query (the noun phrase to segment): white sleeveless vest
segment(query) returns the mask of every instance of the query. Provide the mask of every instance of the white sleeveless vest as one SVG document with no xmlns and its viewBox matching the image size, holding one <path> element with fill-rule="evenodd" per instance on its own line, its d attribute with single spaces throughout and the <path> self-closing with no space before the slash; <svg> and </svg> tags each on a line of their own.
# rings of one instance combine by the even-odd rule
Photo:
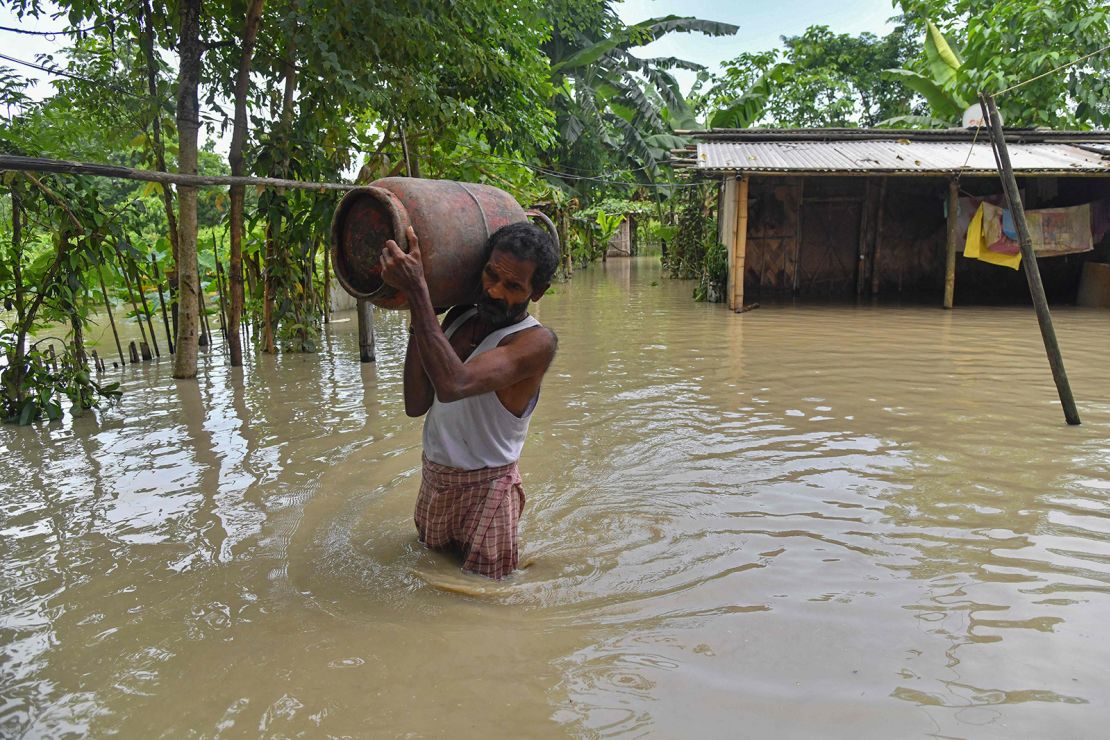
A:
<svg viewBox="0 0 1110 740">
<path fill-rule="evenodd" d="M 532 400 L 523 417 L 518 417 L 504 407 L 495 391 L 446 403 L 435 398 L 426 416 L 423 432 L 423 453 L 431 462 L 465 470 L 471 470 L 506 465 L 518 460 L 522 451 L 529 424 L 538 396 Z M 466 361 L 496 347 L 504 337 L 522 330 L 540 325 L 537 319 L 530 315 L 517 323 L 492 332 L 475 348 Z M 464 323 L 476 313 L 476 309 L 469 309 L 444 331 L 448 339 Z"/>
</svg>

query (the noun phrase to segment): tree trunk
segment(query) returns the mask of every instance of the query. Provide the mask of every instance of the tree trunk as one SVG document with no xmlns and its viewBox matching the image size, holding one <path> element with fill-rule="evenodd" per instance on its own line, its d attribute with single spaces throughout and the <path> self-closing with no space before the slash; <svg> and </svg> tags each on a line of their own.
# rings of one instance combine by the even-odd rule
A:
<svg viewBox="0 0 1110 740">
<path fill-rule="evenodd" d="M 178 281 L 179 321 L 173 378 L 181 379 L 195 378 L 197 373 L 198 329 L 197 220 L 197 193 L 195 187 L 181 186 L 179 194 L 179 206 L 180 210 L 177 269 Z M 202 49 L 199 28 L 202 0 L 180 0 L 180 61 L 177 121 L 179 136 L 179 171 L 185 174 L 196 174 L 198 158 L 199 107 L 198 88 Z"/>
<path fill-rule="evenodd" d="M 243 152 L 247 129 L 247 119 L 246 108 L 253 52 L 259 29 L 265 0 L 252 0 L 247 12 L 243 35 L 240 62 L 236 80 L 233 131 L 229 154 L 229 162 L 233 176 L 242 176 L 246 173 Z M 238 367 L 243 365 L 240 332 L 240 321 L 244 304 L 242 258 L 242 242 L 244 226 L 244 206 L 245 188 L 241 184 L 230 188 L 230 309 L 227 324 L 231 366 Z"/>
</svg>

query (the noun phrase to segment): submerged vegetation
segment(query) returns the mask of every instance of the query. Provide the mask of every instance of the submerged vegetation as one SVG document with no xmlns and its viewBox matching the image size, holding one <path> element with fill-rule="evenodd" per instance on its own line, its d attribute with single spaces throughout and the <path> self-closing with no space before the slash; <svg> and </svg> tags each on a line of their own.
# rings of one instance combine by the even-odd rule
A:
<svg viewBox="0 0 1110 740">
<path fill-rule="evenodd" d="M 735 55 L 716 74 L 682 58 L 641 56 L 640 47 L 674 32 L 729 36 L 736 26 L 692 17 L 666 16 L 628 25 L 608 0 L 407 0 L 254 0 L 222 5 L 193 0 L 72 0 L 55 5 L 35 0 L 4 0 L 13 15 L 51 25 L 62 44 L 58 54 L 0 65 L 0 154 L 100 163 L 153 171 L 279 178 L 310 183 L 367 183 L 382 176 L 407 175 L 489 183 L 548 213 L 560 233 L 564 275 L 605 255 L 609 237 L 628 219 L 633 249 L 659 251 L 671 276 L 697 280 L 696 298 L 713 301 L 723 293 L 725 257 L 713 224 L 716 190 L 677 178 L 667 163 L 668 152 L 687 143 L 681 132 L 711 126 L 950 125 L 960 107 L 979 86 L 1000 89 L 1088 53 L 1085 63 L 1061 75 L 1047 75 L 999 100 L 1011 124 L 1082 127 L 1110 125 L 1110 77 L 1089 72 L 1107 68 L 1108 10 L 1095 0 L 1003 0 L 984 10 L 962 0 L 901 0 L 902 15 L 889 35 L 850 36 L 817 25 L 784 40 L 781 49 Z M 327 229 L 340 192 L 294 187 L 195 187 L 0 168 L 0 296 L 3 302 L 0 390 L 4 419 L 23 423 L 60 417 L 63 397 L 78 411 L 119 393 L 118 385 L 93 379 L 105 360 L 86 353 L 84 334 L 95 317 L 137 321 L 143 339 L 134 351 L 115 342 L 120 363 L 173 352 L 175 378 L 195 377 L 198 351 L 221 332 L 231 365 L 242 365 L 244 350 L 314 352 L 328 311 L 331 283 Z M 36 89 L 25 75 L 32 66 L 51 74 L 51 90 Z M 674 70 L 698 73 L 693 88 L 684 95 Z"/>
</svg>

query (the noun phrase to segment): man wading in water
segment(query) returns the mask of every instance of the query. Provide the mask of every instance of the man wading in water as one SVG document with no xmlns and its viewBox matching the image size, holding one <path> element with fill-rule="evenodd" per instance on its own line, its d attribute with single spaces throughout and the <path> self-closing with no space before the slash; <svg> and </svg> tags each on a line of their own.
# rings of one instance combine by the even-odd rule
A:
<svg viewBox="0 0 1110 740">
<path fill-rule="evenodd" d="M 441 330 L 427 289 L 416 233 L 409 227 L 407 255 L 390 239 L 381 253 L 382 279 L 405 294 L 412 315 L 404 371 L 405 412 L 411 417 L 424 415 L 422 480 L 414 517 L 421 542 L 433 549 L 459 547 L 465 561 L 462 569 L 498 579 L 516 569 L 518 561 L 517 525 L 525 500 L 517 464 L 544 375 L 554 358 L 558 338 L 527 312 L 530 301 L 538 301 L 549 286 L 559 260 L 551 237 L 537 226 L 524 221 L 500 228 L 489 240 L 490 255 L 481 275 L 482 289 L 476 306 L 455 306 L 445 316 Z"/>
</svg>

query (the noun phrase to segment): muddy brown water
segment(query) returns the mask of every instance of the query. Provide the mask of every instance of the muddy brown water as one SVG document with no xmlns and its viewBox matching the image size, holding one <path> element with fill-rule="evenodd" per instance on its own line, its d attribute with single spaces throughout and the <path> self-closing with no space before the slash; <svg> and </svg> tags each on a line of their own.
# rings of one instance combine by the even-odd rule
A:
<svg viewBox="0 0 1110 740">
<path fill-rule="evenodd" d="M 378 313 L 379 363 L 360 367 L 352 315 L 331 325 L 318 355 L 249 358 L 241 372 L 210 352 L 198 383 L 173 382 L 170 362 L 127 369 L 121 407 L 51 426 L 0 428 L 0 735 L 477 737 L 620 736 L 685 737 L 1093 736 L 1103 732 L 1110 714 L 1110 313 L 1063 308 L 1053 314 L 1084 424 L 1065 426 L 1031 309 L 769 305 L 742 316 L 689 300 L 691 284 L 662 280 L 657 261 L 636 258 L 582 271 L 539 304 L 536 314 L 560 333 L 560 353 L 544 386 L 522 463 L 528 502 L 522 525 L 524 571 L 499 584 L 459 573 L 456 560 L 420 548 L 411 521 L 420 463 L 420 423 L 401 412 L 403 315 Z"/>
</svg>

